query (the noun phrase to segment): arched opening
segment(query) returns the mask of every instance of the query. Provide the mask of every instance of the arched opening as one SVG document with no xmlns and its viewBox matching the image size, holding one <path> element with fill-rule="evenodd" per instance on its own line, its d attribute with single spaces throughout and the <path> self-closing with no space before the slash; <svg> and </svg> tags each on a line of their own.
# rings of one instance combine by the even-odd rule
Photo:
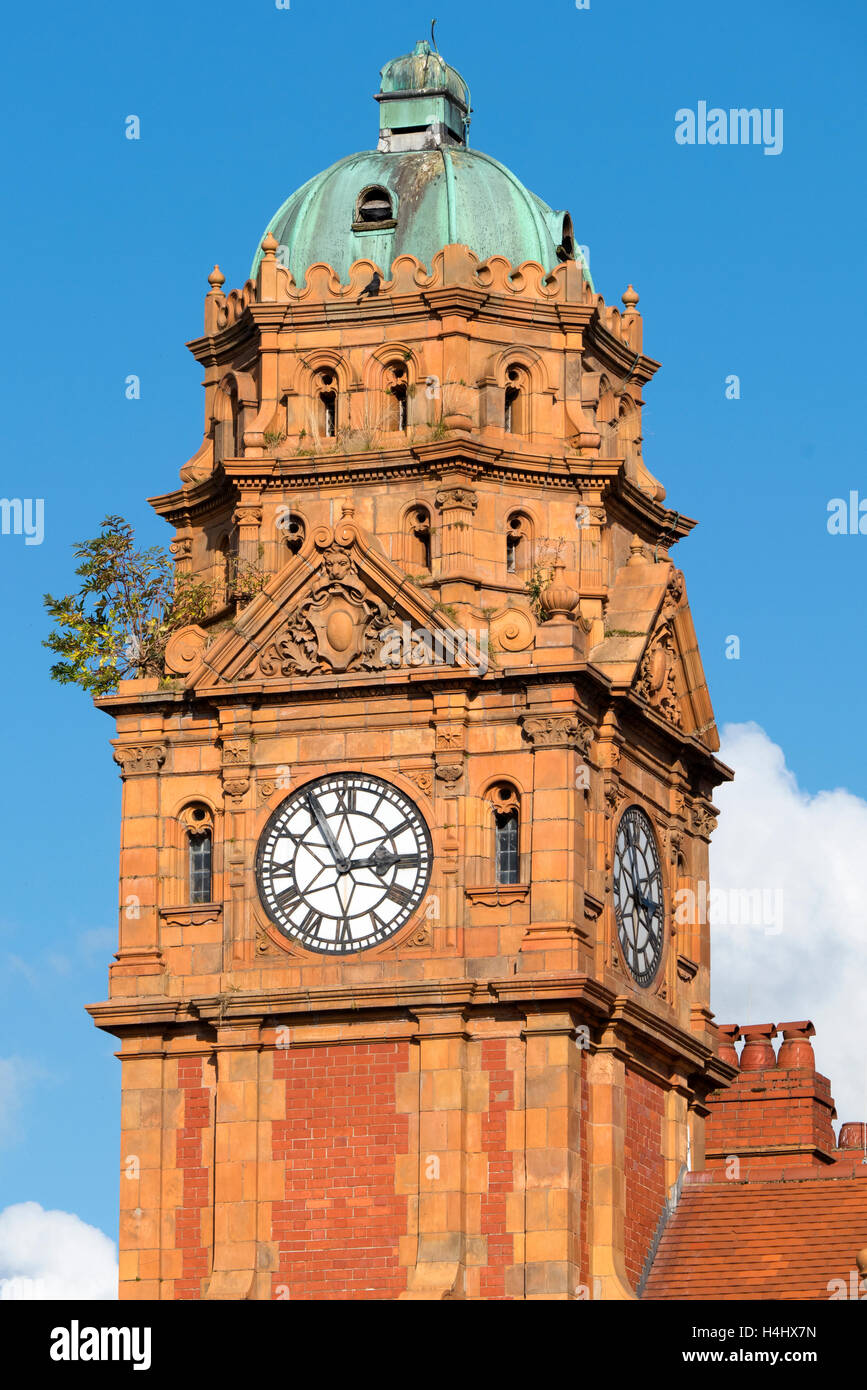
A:
<svg viewBox="0 0 867 1390">
<path fill-rule="evenodd" d="M 333 372 L 327 370 L 319 373 L 317 379 L 317 428 L 320 435 L 326 437 L 336 437 L 338 424 L 338 406 L 337 379 Z"/>
<path fill-rule="evenodd" d="M 406 432 L 408 425 L 408 383 L 406 366 L 402 363 L 393 363 L 388 367 L 386 377 L 386 406 L 384 427 L 387 432 Z"/>
<path fill-rule="evenodd" d="M 306 531 L 303 519 L 295 511 L 287 510 L 282 513 L 279 522 L 279 526 L 282 531 L 288 551 L 293 555 L 299 552 L 304 542 Z"/>
<path fill-rule="evenodd" d="M 499 783 L 488 792 L 488 799 L 492 807 L 494 826 L 494 860 L 495 880 L 497 884 L 517 884 L 520 880 L 520 798 L 516 788 L 511 783 Z"/>
<path fill-rule="evenodd" d="M 506 573 L 519 575 L 525 573 L 530 566 L 532 543 L 532 530 L 530 520 L 523 513 L 515 512 L 507 518 L 506 549 Z"/>
<path fill-rule="evenodd" d="M 504 427 L 506 432 L 518 435 L 527 434 L 528 384 L 526 376 L 523 370 L 516 367 L 509 367 L 506 373 L 507 384 L 505 389 L 504 406 Z"/>
<path fill-rule="evenodd" d="M 192 904 L 213 902 L 213 817 L 208 807 L 202 804 L 193 804 L 185 809 L 181 817 L 186 833 L 188 901 Z"/>
<path fill-rule="evenodd" d="M 429 509 L 423 505 L 410 509 L 406 515 L 404 545 L 405 560 L 408 565 L 430 570 L 431 566 L 431 521 Z"/>
<path fill-rule="evenodd" d="M 362 191 L 357 200 L 353 227 L 377 226 L 394 220 L 394 210 L 391 195 L 383 186 L 371 186 Z"/>
<path fill-rule="evenodd" d="M 561 241 L 557 249 L 558 258 L 562 261 L 570 261 L 575 259 L 575 248 L 573 222 L 568 212 L 564 215 L 561 233 Z"/>
</svg>

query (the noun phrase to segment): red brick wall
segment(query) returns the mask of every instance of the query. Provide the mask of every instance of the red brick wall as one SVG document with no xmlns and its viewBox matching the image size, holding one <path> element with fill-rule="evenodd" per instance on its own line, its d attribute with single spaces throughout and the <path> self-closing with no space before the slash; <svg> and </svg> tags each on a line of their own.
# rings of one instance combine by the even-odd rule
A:
<svg viewBox="0 0 867 1390">
<path fill-rule="evenodd" d="M 782 1069 L 769 1067 L 743 1072 L 729 1088 L 712 1094 L 708 1099 L 709 1112 L 706 1128 L 707 1167 L 724 1166 L 728 1154 L 747 1157 L 753 1166 L 779 1163 L 779 1156 L 774 1150 L 782 1146 L 793 1146 L 800 1152 L 802 1163 L 822 1166 L 822 1160 L 811 1151 L 815 1148 L 831 1152 L 836 1144 L 832 1121 L 833 1107 L 830 1084 L 827 1078 L 808 1069 Z"/>
<path fill-rule="evenodd" d="M 626 1189 L 625 1265 L 628 1278 L 634 1288 L 638 1283 L 665 1201 L 664 1164 L 662 1154 L 662 1119 L 664 1111 L 664 1096 L 660 1089 L 640 1075 L 626 1070 L 626 1128 L 625 1151 Z"/>
<path fill-rule="evenodd" d="M 506 1230 L 506 1194 L 514 1191 L 513 1156 L 506 1148 L 506 1113 L 514 1109 L 514 1074 L 506 1065 L 507 1045 L 505 1039 L 491 1039 L 482 1042 L 482 1068 L 489 1076 L 489 1110 L 482 1116 L 481 1135 L 482 1147 L 488 1158 L 488 1189 L 481 1198 L 481 1233 L 487 1240 L 487 1264 L 481 1271 L 480 1294 L 485 1299 L 502 1299 L 508 1297 L 505 1285 L 505 1272 L 514 1262 L 514 1238 Z"/>
<path fill-rule="evenodd" d="M 395 1157 L 408 1152 L 409 1119 L 395 1110 L 395 1076 L 409 1068 L 409 1046 L 403 1043 L 380 1043 L 276 1050 L 273 1078 L 286 1084 L 286 1119 L 272 1124 L 273 1158 L 285 1161 L 285 1199 L 272 1204 L 272 1238 L 278 1245 L 279 1263 L 271 1284 L 276 1298 L 284 1285 L 290 1299 L 393 1299 L 406 1287 L 406 1269 L 399 1265 L 399 1238 L 408 1232 L 407 1198 L 395 1194 Z"/>
<path fill-rule="evenodd" d="M 203 1209 L 209 1207 L 209 1174 L 204 1162 L 203 1131 L 211 1129 L 211 1098 L 209 1089 L 202 1086 L 203 1061 L 201 1057 L 180 1058 L 178 1065 L 178 1086 L 184 1093 L 183 1127 L 176 1134 L 176 1164 L 183 1174 L 183 1203 L 175 1213 L 175 1248 L 182 1251 L 182 1276 L 174 1281 L 174 1300 L 195 1300 L 201 1298 L 202 1280 L 209 1274 L 209 1252 L 202 1240 Z"/>
</svg>

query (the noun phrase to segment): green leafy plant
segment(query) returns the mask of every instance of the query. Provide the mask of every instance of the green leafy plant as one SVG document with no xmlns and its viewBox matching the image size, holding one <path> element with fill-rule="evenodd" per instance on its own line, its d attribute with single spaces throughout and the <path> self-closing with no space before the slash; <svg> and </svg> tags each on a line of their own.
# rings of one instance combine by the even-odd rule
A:
<svg viewBox="0 0 867 1390">
<path fill-rule="evenodd" d="M 227 585 L 186 573 L 175 578 L 171 557 L 160 547 L 137 549 L 133 527 L 118 515 L 105 517 L 98 536 L 75 544 L 76 574 L 81 582 L 76 592 L 57 598 L 47 593 L 43 600 L 54 627 L 43 645 L 60 658 L 51 668 L 51 677 L 62 684 L 76 684 L 96 698 L 111 693 L 122 679 L 144 676 L 163 676 L 166 642 L 174 629 L 207 621 L 222 598 L 242 604 L 259 592 L 267 579 L 258 566 L 233 559 Z"/>
</svg>

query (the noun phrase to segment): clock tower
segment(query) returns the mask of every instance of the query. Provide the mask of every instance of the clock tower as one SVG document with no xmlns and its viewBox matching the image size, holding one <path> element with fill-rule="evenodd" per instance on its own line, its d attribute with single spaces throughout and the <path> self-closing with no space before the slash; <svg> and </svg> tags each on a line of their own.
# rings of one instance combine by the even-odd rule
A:
<svg viewBox="0 0 867 1390">
<path fill-rule="evenodd" d="M 291 195 L 266 227 L 247 283 L 227 294 L 218 268 L 210 274 L 203 334 L 188 345 L 204 372 L 204 437 L 173 490 L 151 499 L 171 528 L 178 581 L 207 595 L 206 616 L 170 635 L 163 678 L 125 681 L 99 706 L 114 717 L 123 796 L 118 945 L 107 999 L 89 1012 L 119 1040 L 123 1079 L 121 1162 L 121 1297 L 150 1299 L 629 1299 L 639 1294 L 674 1188 L 702 1158 L 706 1095 L 731 1078 L 709 1010 L 709 927 L 683 905 L 704 899 L 714 786 L 726 779 L 682 577 L 669 553 L 695 524 L 670 507 L 642 455 L 642 391 L 658 367 L 644 352 L 637 293 L 629 286 L 618 309 L 596 294 L 569 213 L 553 210 L 496 160 L 468 147 L 469 97 L 463 78 L 425 43 L 382 68 L 377 148 L 344 158 Z"/>
</svg>

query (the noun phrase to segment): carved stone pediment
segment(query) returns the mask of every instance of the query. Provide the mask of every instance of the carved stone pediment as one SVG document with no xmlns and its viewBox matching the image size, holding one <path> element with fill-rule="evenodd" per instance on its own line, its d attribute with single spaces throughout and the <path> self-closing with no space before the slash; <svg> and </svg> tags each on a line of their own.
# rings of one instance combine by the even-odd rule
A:
<svg viewBox="0 0 867 1390">
<path fill-rule="evenodd" d="M 245 677 L 306 674 L 328 670 L 336 672 L 379 669 L 384 665 L 382 635 L 391 623 L 394 615 L 385 602 L 371 593 L 360 577 L 350 554 L 335 544 L 324 550 L 321 566 L 312 588 L 304 600 L 291 610 L 276 636 L 253 660 L 245 672 Z"/>
<path fill-rule="evenodd" d="M 302 677 L 378 671 L 386 674 L 404 667 L 448 666 L 483 674 L 487 667 L 487 633 L 465 633 L 444 614 L 425 590 L 415 587 L 349 519 L 332 528 L 323 525 L 313 530 L 301 550 L 249 605 L 237 621 L 204 652 L 186 680 L 187 687 L 211 686 L 218 682 L 269 681 Z"/>
</svg>

